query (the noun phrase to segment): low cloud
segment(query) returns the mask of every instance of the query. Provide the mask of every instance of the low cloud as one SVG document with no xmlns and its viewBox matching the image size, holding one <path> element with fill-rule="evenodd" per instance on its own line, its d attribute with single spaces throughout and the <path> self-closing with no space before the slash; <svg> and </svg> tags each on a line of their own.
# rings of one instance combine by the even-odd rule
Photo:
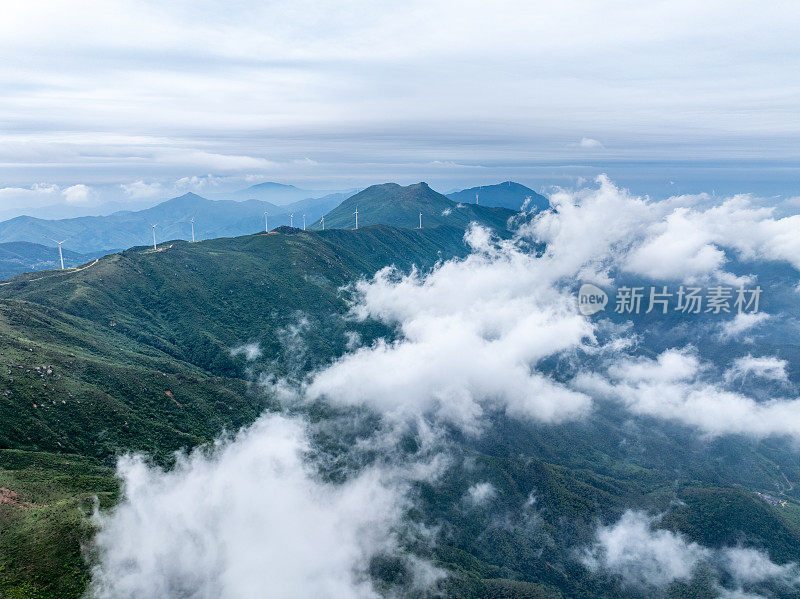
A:
<svg viewBox="0 0 800 599">
<path fill-rule="evenodd" d="M 469 504 L 475 507 L 484 505 L 493 499 L 497 493 L 495 488 L 490 482 L 481 482 L 473 485 L 467 490 L 466 498 Z"/>
<path fill-rule="evenodd" d="M 260 596 L 266 588 L 275 596 L 290 598 L 322 597 L 367 598 L 379 596 L 366 572 L 374 555 L 401 555 L 395 533 L 406 505 L 404 484 L 388 470 L 377 467 L 364 469 L 339 485 L 322 481 L 306 458 L 310 448 L 304 422 L 279 416 L 266 416 L 232 440 L 221 442 L 211 451 L 197 450 L 181 457 L 169 473 L 148 465 L 140 456 L 121 459 L 118 470 L 123 482 L 123 501 L 107 515 L 98 516 L 99 531 L 92 546 L 96 559 L 89 596 L 96 599 L 154 597 L 238 598 Z M 408 562 L 420 573 L 422 585 L 439 577 L 435 569 L 414 558 Z"/>
<path fill-rule="evenodd" d="M 643 512 L 629 510 L 614 524 L 597 527 L 595 543 L 584 551 L 581 562 L 592 571 L 602 571 L 619 577 L 625 586 L 662 589 L 677 581 L 689 581 L 701 565 L 726 582 L 724 586 L 717 581 L 715 596 L 720 599 L 729 598 L 761 597 L 759 584 L 773 584 L 789 591 L 800 591 L 800 569 L 794 562 L 780 565 L 773 562 L 765 552 L 751 548 L 737 547 L 707 548 L 691 541 L 681 534 L 657 528 L 658 519 Z"/>
<path fill-rule="evenodd" d="M 404 276 L 391 269 L 383 269 L 370 280 L 357 283 L 353 315 L 360 319 L 373 318 L 398 327 L 400 335 L 396 341 L 379 341 L 341 358 L 315 374 L 305 390 L 311 399 L 323 397 L 336 404 L 365 404 L 390 418 L 415 418 L 425 413 L 468 430 L 478 429 L 483 415 L 499 409 L 512 416 L 554 423 L 586 415 L 591 403 L 588 397 L 567 387 L 536 370 L 536 364 L 547 357 L 576 347 L 593 332 L 591 324 L 573 309 L 571 296 L 554 288 L 549 261 L 542 262 L 510 243 L 496 243 L 485 229 L 473 228 L 466 236 L 474 251 L 468 258 L 444 263 L 426 275 L 416 271 Z"/>
<path fill-rule="evenodd" d="M 769 320 L 771 316 L 763 312 L 747 313 L 736 314 L 734 318 L 721 323 L 720 328 L 720 336 L 724 338 L 736 338 L 746 332 L 750 331 Z"/>
<path fill-rule="evenodd" d="M 231 355 L 235 357 L 240 356 L 244 356 L 247 361 L 253 361 L 261 357 L 262 351 L 259 343 L 255 342 L 238 346 L 231 349 Z"/>
<path fill-rule="evenodd" d="M 620 358 L 609 367 L 607 374 L 583 373 L 574 380 L 576 388 L 592 396 L 612 398 L 622 402 L 632 413 L 676 421 L 696 428 L 708 435 L 745 434 L 757 437 L 784 435 L 800 438 L 800 399 L 775 399 L 759 401 L 740 393 L 732 392 L 706 380 L 703 375 L 706 368 L 692 351 L 671 349 L 663 352 L 656 358 Z"/>
<path fill-rule="evenodd" d="M 758 357 L 749 355 L 735 360 L 733 365 L 725 372 L 725 379 L 729 381 L 737 379 L 743 379 L 749 377 L 757 377 L 770 380 L 787 381 L 788 377 L 786 371 L 787 361 L 772 356 Z"/>
<path fill-rule="evenodd" d="M 596 542 L 586 553 L 583 558 L 583 563 L 589 568 L 596 571 L 601 569 L 619 576 L 626 585 L 663 587 L 677 580 L 688 580 L 699 562 L 710 557 L 710 552 L 696 543 L 690 542 L 681 535 L 670 531 L 653 529 L 653 519 L 643 512 L 628 511 L 613 525 L 599 527 L 596 534 Z"/>
</svg>

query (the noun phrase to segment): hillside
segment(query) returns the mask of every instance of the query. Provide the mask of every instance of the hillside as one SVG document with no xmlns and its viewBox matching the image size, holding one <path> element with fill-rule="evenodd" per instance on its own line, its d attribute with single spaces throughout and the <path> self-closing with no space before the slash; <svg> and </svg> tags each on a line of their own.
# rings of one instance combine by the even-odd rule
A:
<svg viewBox="0 0 800 599">
<path fill-rule="evenodd" d="M 295 212 L 295 225 L 301 224 L 304 211 L 309 224 L 344 200 L 342 195 L 336 194 L 314 199 L 302 199 L 280 207 L 261 200 L 211 200 L 189 193 L 140 211 L 124 211 L 105 216 L 91 216 L 57 220 L 48 220 L 23 216 L 0 223 L 0 242 L 23 241 L 50 244 L 49 238 L 68 239 L 64 249 L 82 253 L 115 251 L 124 248 L 152 243 L 152 224 L 158 224 L 156 233 L 159 241 L 174 239 L 191 240 L 191 219 L 195 218 L 195 236 L 198 240 L 252 233 L 264 229 L 264 211 L 269 213 L 270 229 L 290 223 L 290 213 Z"/>
<path fill-rule="evenodd" d="M 25 272 L 60 268 L 60 259 L 58 249 L 35 243 L 25 242 L 9 242 L 0 244 L 0 281 Z M 78 266 L 94 258 L 97 254 L 83 254 L 64 249 L 63 253 L 64 263 L 66 267 Z"/>
<path fill-rule="evenodd" d="M 506 231 L 508 219 L 513 216 L 513 212 L 505 209 L 470 205 L 459 206 L 441 194 L 432 190 L 425 182 L 403 187 L 394 183 L 389 183 L 372 186 L 349 198 L 325 216 L 325 228 L 353 229 L 355 225 L 354 211 L 358 209 L 359 227 L 381 224 L 405 228 L 419 228 L 419 215 L 421 211 L 423 228 L 442 226 L 449 226 L 466 229 L 471 222 L 478 222 L 499 231 Z M 317 222 L 311 227 L 315 229 L 321 228 L 321 223 Z"/>
<path fill-rule="evenodd" d="M 549 201 L 546 197 L 523 185 L 509 180 L 500 184 L 468 188 L 461 191 L 447 194 L 448 198 L 455 202 L 467 204 L 476 204 L 476 195 L 480 206 L 501 207 L 519 211 L 525 202 L 529 198 L 528 210 L 534 209 L 538 211 L 549 208 Z"/>
<path fill-rule="evenodd" d="M 132 450 L 148 450 L 159 463 L 169 463 L 171 450 L 211 441 L 224 430 L 236 430 L 275 406 L 275 397 L 254 381 L 253 372 L 299 375 L 344 353 L 349 333 L 358 333 L 365 343 L 393 333 L 382 324 L 347 320 L 347 295 L 341 287 L 386 265 L 429 267 L 439 259 L 466 254 L 462 227 L 439 226 L 417 230 L 380 225 L 348 230 L 306 231 L 282 228 L 272 233 L 210 240 L 194 244 L 176 241 L 155 252 L 143 246 L 105 257 L 85 270 L 22 274 L 0 288 L 0 486 L 15 493 L 0 508 L 0 596 L 79 597 L 88 574 L 79 547 L 92 531 L 84 516 L 96 494 L 104 506 L 112 505 L 117 491 L 109 469 L 116 454 Z M 763 444 L 745 439 L 702 440 L 684 428 L 638 420 L 633 426 L 629 412 L 608 405 L 590 421 L 545 426 L 498 415 L 484 434 L 457 439 L 457 452 L 471 462 L 471 472 L 494 485 L 517 520 L 525 520 L 524 506 L 534 491 L 539 511 L 536 528 L 519 531 L 492 528 L 492 513 L 466 513 L 459 502 L 469 483 L 453 473 L 436 486 L 420 486 L 420 522 L 454 531 L 447 541 L 431 550 L 431 559 L 453 574 L 452 596 L 487 597 L 496 589 L 514 588 L 536 596 L 620 597 L 620 589 L 582 569 L 569 555 L 576 544 L 590 542 L 597 521 L 609 519 L 631 505 L 658 511 L 683 501 L 668 524 L 697 540 L 746 538 L 784 559 L 800 560 L 800 526 L 746 490 L 772 485 L 776 465 L 789 480 L 800 478 L 800 468 L 778 443 Z M 734 506 L 713 519 L 703 515 L 714 502 Z M 315 409 L 312 418 L 325 418 L 325 410 Z"/>
</svg>

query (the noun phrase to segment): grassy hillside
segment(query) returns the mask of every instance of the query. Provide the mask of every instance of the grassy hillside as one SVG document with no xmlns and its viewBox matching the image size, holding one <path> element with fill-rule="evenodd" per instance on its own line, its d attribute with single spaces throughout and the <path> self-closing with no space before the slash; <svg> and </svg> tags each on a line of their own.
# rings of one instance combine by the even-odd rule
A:
<svg viewBox="0 0 800 599">
<path fill-rule="evenodd" d="M 515 213 L 507 209 L 468 205 L 460 206 L 432 189 L 424 182 L 404 187 L 394 183 L 386 184 L 372 186 L 349 198 L 325 216 L 325 228 L 353 229 L 355 225 L 354 211 L 358 209 L 359 226 L 363 227 L 376 224 L 382 224 L 411 229 L 419 227 L 419 215 L 421 211 L 423 228 L 442 226 L 456 227 L 464 229 L 472 222 L 478 222 L 499 231 L 505 231 L 507 221 Z M 317 229 L 321 228 L 321 223 L 316 222 L 312 228 Z"/>
</svg>

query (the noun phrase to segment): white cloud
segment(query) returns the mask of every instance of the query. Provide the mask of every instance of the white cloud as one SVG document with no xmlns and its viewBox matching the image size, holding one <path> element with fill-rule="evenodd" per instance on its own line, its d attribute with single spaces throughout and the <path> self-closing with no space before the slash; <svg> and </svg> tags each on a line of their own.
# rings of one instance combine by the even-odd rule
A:
<svg viewBox="0 0 800 599">
<path fill-rule="evenodd" d="M 731 380 L 753 376 L 772 380 L 785 381 L 789 380 L 786 371 L 787 361 L 773 356 L 755 357 L 751 355 L 746 356 L 735 360 L 733 365 L 725 372 L 725 380 Z"/>
<path fill-rule="evenodd" d="M 686 580 L 690 578 L 696 566 L 710 555 L 709 551 L 698 544 L 688 541 L 681 535 L 665 530 L 653 529 L 654 520 L 643 512 L 627 511 L 616 524 L 598 527 L 596 535 L 596 543 L 584 554 L 583 564 L 594 570 L 603 569 L 621 577 L 627 585 L 664 587 L 676 580 Z"/>
<path fill-rule="evenodd" d="M 303 423 L 279 416 L 266 416 L 231 441 L 219 443 L 212 453 L 200 450 L 181 458 L 169 473 L 147 465 L 141 457 L 126 457 L 119 462 L 119 473 L 123 480 L 123 501 L 108 514 L 99 517 L 100 528 L 93 544 L 99 560 L 94 569 L 90 593 L 93 598 L 184 597 L 233 599 L 262 597 L 266 588 L 274 596 L 303 599 L 309 597 L 369 598 L 378 596 L 366 573 L 370 558 L 377 553 L 400 554 L 393 531 L 400 521 L 406 501 L 404 486 L 386 470 L 369 467 L 340 484 L 322 482 L 304 458 L 309 448 Z M 437 579 L 437 571 L 420 561 L 412 561 L 424 575 L 421 584 Z"/>
<path fill-rule="evenodd" d="M 67 204 L 76 205 L 84 205 L 89 204 L 92 200 L 92 188 L 82 184 L 78 184 L 66 188 L 62 190 L 62 194 L 64 197 Z"/>
<path fill-rule="evenodd" d="M 244 356 L 247 361 L 252 361 L 258 359 L 263 354 L 259 343 L 255 342 L 237 346 L 231 349 L 231 355 L 235 357 L 238 356 Z"/>
<path fill-rule="evenodd" d="M 0 188 L 0 200 L 4 200 L 24 199 L 50 197 L 60 190 L 59 186 L 51 184 L 41 183 L 37 183 L 28 188 L 16 187 L 8 187 Z"/>
<path fill-rule="evenodd" d="M 765 552 L 750 548 L 737 547 L 724 549 L 722 553 L 726 568 L 738 583 L 757 583 L 767 581 L 780 581 L 794 586 L 800 584 L 800 568 L 794 563 L 779 565 L 773 562 Z"/>
<path fill-rule="evenodd" d="M 163 191 L 162 185 L 158 182 L 147 183 L 141 179 L 127 184 L 121 184 L 120 186 L 124 192 L 128 197 L 136 199 L 143 198 L 148 198 L 160 195 Z"/>
<path fill-rule="evenodd" d="M 658 519 L 642 512 L 629 510 L 614 524 L 598 527 L 594 544 L 583 552 L 582 563 L 593 571 L 604 571 L 620 577 L 624 584 L 631 586 L 662 589 L 676 581 L 690 579 L 701 564 L 708 568 L 721 578 L 728 578 L 728 586 L 732 582 L 735 586 L 727 587 L 717 582 L 715 598 L 720 599 L 738 599 L 761 598 L 765 595 L 744 591 L 743 586 L 753 590 L 761 583 L 779 584 L 784 590 L 796 590 L 800 583 L 800 568 L 794 563 L 779 565 L 773 562 L 765 552 L 756 549 L 741 547 L 726 547 L 711 549 L 690 541 L 681 534 L 657 528 Z"/>
<path fill-rule="evenodd" d="M 215 187 L 219 185 L 222 179 L 213 175 L 209 174 L 204 176 L 198 176 L 184 177 L 177 180 L 175 185 L 178 190 L 191 189 L 197 191 L 211 187 Z"/>
<path fill-rule="evenodd" d="M 749 312 L 747 313 L 736 314 L 732 320 L 727 320 L 720 324 L 721 329 L 720 333 L 723 338 L 735 338 L 746 332 L 751 330 L 768 321 L 771 317 L 769 314 L 762 312 L 755 313 Z"/>
<path fill-rule="evenodd" d="M 267 168 L 277 166 L 274 162 L 261 158 L 243 155 L 232 155 L 202 151 L 171 151 L 160 153 L 158 160 L 162 162 L 200 170 L 225 171 L 235 171 Z"/>
<path fill-rule="evenodd" d="M 538 260 L 507 242 L 496 246 L 485 229 L 474 228 L 466 235 L 475 252 L 466 259 L 446 262 L 425 276 L 416 271 L 401 277 L 389 268 L 356 285 L 357 299 L 353 313 L 359 318 L 375 318 L 400 327 L 401 337 L 392 343 L 381 341 L 345 356 L 314 375 L 306 390 L 310 398 L 324 397 L 337 404 L 365 404 L 392 418 L 414 418 L 427 413 L 467 429 L 477 428 L 485 411 L 501 410 L 512 416 L 552 422 L 584 416 L 590 406 L 589 399 L 536 371 L 536 364 L 544 358 L 578 346 L 592 331 L 591 324 L 573 309 L 571 296 L 554 289 L 550 262 Z"/>
<path fill-rule="evenodd" d="M 623 402 L 632 413 L 677 421 L 696 428 L 709 435 L 744 434 L 760 437 L 772 435 L 787 435 L 800 439 L 800 399 L 775 399 L 759 401 L 741 394 L 728 391 L 702 379 L 704 366 L 692 352 L 671 349 L 661 353 L 655 360 L 648 358 L 622 358 L 608 368 L 608 377 L 585 372 L 574 379 L 575 388 L 591 395 L 611 397 Z"/>
<path fill-rule="evenodd" d="M 490 482 L 481 482 L 473 485 L 468 489 L 466 497 L 469 503 L 473 506 L 483 506 L 496 496 L 496 489 Z"/>
<path fill-rule="evenodd" d="M 591 138 L 583 137 L 578 144 L 580 148 L 589 149 L 600 149 L 604 148 L 603 144 L 599 141 Z"/>
</svg>

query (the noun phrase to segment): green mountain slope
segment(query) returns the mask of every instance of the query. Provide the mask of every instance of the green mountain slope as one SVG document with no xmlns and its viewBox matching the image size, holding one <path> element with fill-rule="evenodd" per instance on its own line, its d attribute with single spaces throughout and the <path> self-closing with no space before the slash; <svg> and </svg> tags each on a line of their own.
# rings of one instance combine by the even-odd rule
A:
<svg viewBox="0 0 800 599">
<path fill-rule="evenodd" d="M 546 197 L 523 185 L 512 181 L 507 181 L 502 183 L 494 185 L 475 187 L 448 194 L 447 197 L 453 201 L 466 204 L 473 204 L 477 201 L 480 206 L 501 207 L 519 211 L 529 197 L 527 210 L 534 209 L 538 211 L 549 208 L 549 201 Z"/>
<path fill-rule="evenodd" d="M 470 205 L 460 206 L 432 189 L 425 182 L 403 187 L 393 182 L 372 186 L 350 197 L 325 216 L 325 228 L 353 229 L 355 225 L 355 210 L 358 209 L 359 227 L 380 224 L 412 229 L 419 227 L 419 215 L 421 211 L 423 229 L 444 225 L 464 229 L 472 222 L 478 222 L 499 231 L 506 230 L 508 219 L 515 213 L 507 209 Z M 312 228 L 317 229 L 321 228 L 321 223 L 316 222 Z"/>
</svg>

